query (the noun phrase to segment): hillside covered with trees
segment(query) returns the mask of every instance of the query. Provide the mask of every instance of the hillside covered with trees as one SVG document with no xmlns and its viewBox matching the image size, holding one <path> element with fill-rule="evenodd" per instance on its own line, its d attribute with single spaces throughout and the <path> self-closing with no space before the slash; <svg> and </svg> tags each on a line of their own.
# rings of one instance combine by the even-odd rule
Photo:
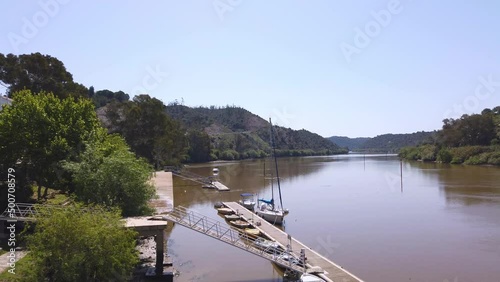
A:
<svg viewBox="0 0 500 282">
<path fill-rule="evenodd" d="M 210 159 L 237 159 L 265 157 L 270 153 L 270 126 L 269 122 L 254 114 L 240 107 L 233 106 L 219 107 L 199 107 L 193 108 L 173 103 L 167 106 L 166 111 L 173 119 L 178 121 L 191 132 L 201 132 L 202 137 L 210 139 L 211 148 Z M 275 126 L 277 155 L 282 156 L 296 156 L 325 155 L 343 153 L 348 152 L 317 134 L 304 130 L 294 130 L 287 128 Z"/>
<path fill-rule="evenodd" d="M 500 105 L 492 109 L 484 109 L 480 114 L 464 115 L 458 119 L 447 119 L 443 120 L 443 127 L 438 133 L 433 143 L 412 147 L 403 148 L 400 153 L 401 157 L 411 160 L 434 161 L 456 164 L 483 164 L 500 165 Z"/>
<path fill-rule="evenodd" d="M 334 136 L 327 138 L 331 141 L 342 147 L 347 147 L 350 151 L 361 152 L 370 152 L 397 153 L 401 148 L 409 146 L 416 146 L 425 143 L 432 143 L 434 138 L 435 138 L 436 132 L 426 132 L 422 131 L 408 134 L 384 134 L 372 138 L 366 137 L 352 138 L 340 136 Z"/>
</svg>

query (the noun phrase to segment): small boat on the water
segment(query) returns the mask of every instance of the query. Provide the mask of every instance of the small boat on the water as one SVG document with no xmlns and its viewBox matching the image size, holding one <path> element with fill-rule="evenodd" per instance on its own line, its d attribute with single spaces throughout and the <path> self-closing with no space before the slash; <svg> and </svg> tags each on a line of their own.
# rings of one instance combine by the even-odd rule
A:
<svg viewBox="0 0 500 282">
<path fill-rule="evenodd" d="M 225 215 L 233 214 L 233 210 L 229 208 L 224 208 L 225 207 L 221 208 L 217 208 L 218 213 Z"/>
<path fill-rule="evenodd" d="M 230 221 L 237 220 L 241 218 L 239 215 L 233 214 L 228 214 L 230 215 L 226 215 L 224 216 L 226 220 Z"/>
<path fill-rule="evenodd" d="M 244 232 L 251 237 L 254 237 L 255 238 L 259 236 L 260 235 L 260 231 L 258 229 L 254 228 L 245 228 Z"/>
<path fill-rule="evenodd" d="M 251 211 L 254 211 L 254 208 L 256 203 L 254 199 L 254 194 L 250 193 L 242 193 L 241 196 L 241 200 L 239 200 L 239 203 L 246 208 Z"/>
<path fill-rule="evenodd" d="M 242 220 L 233 220 L 235 221 L 230 221 L 230 224 L 238 228 L 246 228 L 250 226 L 250 223 L 247 222 Z"/>
</svg>

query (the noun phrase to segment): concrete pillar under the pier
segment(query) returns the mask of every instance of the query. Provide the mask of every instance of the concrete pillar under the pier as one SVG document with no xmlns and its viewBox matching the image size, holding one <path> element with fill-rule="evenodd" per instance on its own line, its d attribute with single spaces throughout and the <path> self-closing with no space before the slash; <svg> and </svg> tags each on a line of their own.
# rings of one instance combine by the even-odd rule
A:
<svg viewBox="0 0 500 282">
<path fill-rule="evenodd" d="M 156 260 L 155 271 L 157 275 L 161 275 L 163 274 L 164 254 L 164 242 L 165 242 L 164 238 L 164 234 L 163 230 L 159 230 L 155 236 L 156 248 Z"/>
<path fill-rule="evenodd" d="M 153 275 L 158 276 L 166 277 L 163 271 L 164 265 L 165 243 L 165 230 L 168 224 L 167 221 L 159 220 L 151 220 L 150 221 L 151 217 L 136 217 L 132 218 L 128 218 L 124 219 L 127 228 L 131 228 L 138 232 L 139 236 L 148 237 L 154 237 L 156 245 L 156 262 Z M 148 276 L 149 271 L 145 276 Z"/>
</svg>

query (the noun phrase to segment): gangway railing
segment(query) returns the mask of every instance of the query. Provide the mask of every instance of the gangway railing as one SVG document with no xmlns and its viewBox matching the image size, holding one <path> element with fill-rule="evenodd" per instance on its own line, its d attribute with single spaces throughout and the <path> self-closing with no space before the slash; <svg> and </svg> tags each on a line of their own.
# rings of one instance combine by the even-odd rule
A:
<svg viewBox="0 0 500 282">
<path fill-rule="evenodd" d="M 211 176 L 204 176 L 185 170 L 184 170 L 174 167 L 167 166 L 166 168 L 165 166 L 165 171 L 169 171 L 173 173 L 172 174 L 188 180 L 189 180 L 205 185 L 213 185 L 213 181 L 216 181 L 215 177 Z"/>
<path fill-rule="evenodd" d="M 178 176 L 187 180 L 190 180 L 199 183 L 203 185 L 213 185 L 214 180 L 216 179 L 212 176 L 204 176 L 188 171 L 174 170 L 173 169 L 172 174 Z"/>
<path fill-rule="evenodd" d="M 1 219 L 7 219 L 26 218 L 33 218 L 36 213 L 37 213 L 35 205 L 31 204 L 23 203 L 12 203 L 14 204 L 10 204 L 0 216 Z"/>
<path fill-rule="evenodd" d="M 36 204 L 24 203 L 14 203 L 9 205 L 0 215 L 0 220 L 7 220 L 11 219 L 24 220 L 35 220 L 37 214 L 41 213 L 44 214 L 51 214 L 52 211 L 56 209 L 62 209 L 73 208 L 75 212 L 82 212 L 99 209 L 94 207 L 89 207 L 77 208 L 70 206 L 67 207 L 56 205 Z"/>
<path fill-rule="evenodd" d="M 163 217 L 168 220 L 228 244 L 273 262 L 281 266 L 299 273 L 304 273 L 305 271 L 303 262 L 298 259 L 301 256 L 290 250 L 285 250 L 272 244 L 266 246 L 259 243 L 259 240 L 239 230 L 228 227 L 225 223 L 212 219 L 194 211 L 189 210 L 181 206 L 176 206 L 173 211 Z"/>
</svg>

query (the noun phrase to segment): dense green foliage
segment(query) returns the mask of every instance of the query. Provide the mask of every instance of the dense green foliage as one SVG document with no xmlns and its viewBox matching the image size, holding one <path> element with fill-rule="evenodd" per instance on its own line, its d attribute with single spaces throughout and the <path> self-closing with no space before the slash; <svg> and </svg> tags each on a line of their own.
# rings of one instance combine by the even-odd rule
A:
<svg viewBox="0 0 500 282">
<path fill-rule="evenodd" d="M 98 108 L 102 107 L 114 101 L 120 102 L 124 102 L 129 100 L 130 96 L 122 91 L 113 92 L 109 90 L 105 89 L 106 90 L 100 90 L 94 93 L 93 87 L 89 87 L 89 96 L 93 101 L 97 109 Z"/>
<path fill-rule="evenodd" d="M 28 89 L 14 94 L 14 102 L 0 112 L 0 163 L 13 167 L 18 171 L 17 178 L 21 183 L 28 184 L 34 181 L 38 186 L 38 198 L 40 199 L 42 186 L 63 189 L 62 169 L 60 165 L 60 161 L 77 157 L 84 149 L 84 142 L 91 140 L 99 129 L 99 122 L 91 102 L 84 99 L 77 100 L 70 98 L 61 100 L 50 93 L 41 92 L 40 95 L 33 95 Z M 29 185 L 18 188 L 23 195 L 29 189 Z"/>
<path fill-rule="evenodd" d="M 183 127 L 198 131 L 204 131 L 210 136 L 211 150 L 210 159 L 215 160 L 220 159 L 229 160 L 264 157 L 270 154 L 270 126 L 268 122 L 242 108 L 233 106 L 208 108 L 204 107 L 192 108 L 174 103 L 166 107 L 168 115 L 182 123 Z M 296 156 L 319 155 L 342 153 L 348 152 L 318 135 L 305 130 L 294 130 L 276 126 L 276 147 L 280 156 Z"/>
<path fill-rule="evenodd" d="M 447 119 L 443 120 L 444 125 L 442 130 L 438 132 L 436 140 L 431 144 L 403 148 L 400 152 L 400 157 L 411 160 L 436 161 L 445 163 L 460 164 L 481 164 L 500 165 L 500 107 L 496 107 L 492 110 L 488 109 L 483 110 L 481 114 L 465 115 L 458 119 Z"/>
<path fill-rule="evenodd" d="M 133 268 L 138 262 L 138 254 L 135 248 L 135 239 L 136 233 L 129 229 L 125 228 L 118 211 L 110 212 L 97 208 L 67 207 L 63 209 L 52 209 L 38 215 L 34 233 L 28 236 L 27 245 L 30 251 L 29 265 L 25 265 L 25 269 L 17 271 L 23 276 L 23 281 L 126 281 L 131 275 Z"/>
<path fill-rule="evenodd" d="M 99 204 L 110 207 L 120 207 L 124 216 L 133 216 L 147 214 L 151 212 L 147 204 L 148 200 L 152 198 L 155 194 L 155 189 L 149 182 L 152 171 L 146 161 L 142 159 L 137 159 L 129 150 L 128 146 L 122 137 L 116 135 L 110 136 L 105 135 L 98 141 L 88 145 L 86 149 L 81 156 L 79 162 L 68 162 L 64 164 L 64 168 L 70 171 L 73 178 L 74 192 L 76 199 L 86 203 Z"/>
<path fill-rule="evenodd" d="M 477 145 L 482 146 L 487 146 L 493 144 L 500 144 L 500 127 L 499 123 L 500 117 L 500 106 L 494 109 L 494 111 L 487 109 L 484 110 L 482 114 L 464 115 L 459 119 L 447 119 L 443 120 L 444 125 L 439 134 L 439 142 L 446 146 L 452 147 L 465 146 L 473 146 Z"/>
<path fill-rule="evenodd" d="M 0 113 L 0 163 L 5 172 L 9 167 L 15 168 L 16 190 L 16 202 L 26 202 L 32 195 L 32 184 L 38 186 L 38 200 L 45 198 L 49 187 L 61 191 L 76 194 L 77 198 L 87 203 L 98 203 L 103 205 L 120 207 L 127 216 L 147 213 L 146 203 L 153 195 L 153 191 L 148 182 L 151 170 L 146 162 L 135 157 L 129 150 L 123 139 L 117 136 L 108 136 L 105 129 L 101 126 L 91 101 L 87 99 L 66 98 L 61 100 L 50 93 L 42 92 L 34 96 L 28 89 L 14 94 L 13 104 L 5 107 Z M 5 186 L 5 174 L 1 174 L 0 185 Z M 2 196 L 0 206 L 5 207 L 7 198 Z M 41 194 L 43 186 L 45 189 L 43 195 Z M 4 194 L 7 189 L 1 189 Z"/>
<path fill-rule="evenodd" d="M 188 152 L 189 162 L 206 162 L 211 160 L 211 148 L 210 137 L 206 132 L 202 131 L 194 130 L 190 130 L 187 135 L 188 141 Z"/>
<path fill-rule="evenodd" d="M 129 101 L 122 103 L 113 103 L 104 109 L 104 115 L 100 117 L 105 119 L 104 123 L 110 133 L 118 133 L 123 136 L 134 152 L 139 156 L 145 158 L 158 169 L 166 165 L 177 165 L 182 161 L 186 159 L 187 147 L 187 142 L 186 137 L 179 123 L 171 119 L 165 112 L 165 105 L 159 100 L 148 95 L 139 95 L 134 97 L 133 101 Z"/>
<path fill-rule="evenodd" d="M 357 138 L 353 138 L 334 136 L 327 139 L 343 147 L 348 147 L 350 151 L 363 152 L 390 152 L 392 153 L 397 152 L 402 148 L 408 146 L 416 146 L 423 143 L 432 143 L 437 132 L 422 132 L 424 131 L 407 134 L 385 134 L 370 138 L 365 137 Z"/>
<path fill-rule="evenodd" d="M 56 58 L 38 53 L 27 54 L 18 56 L 11 54 L 4 55 L 0 52 L 0 80 L 4 85 L 8 86 L 8 94 L 11 98 L 13 93 L 26 89 L 31 90 L 32 93 L 37 94 L 43 92 L 48 92 L 53 93 L 56 97 L 63 98 L 71 96 L 76 97 L 87 97 L 88 91 L 86 87 L 73 81 L 73 77 L 66 69 L 63 63 Z"/>
</svg>

